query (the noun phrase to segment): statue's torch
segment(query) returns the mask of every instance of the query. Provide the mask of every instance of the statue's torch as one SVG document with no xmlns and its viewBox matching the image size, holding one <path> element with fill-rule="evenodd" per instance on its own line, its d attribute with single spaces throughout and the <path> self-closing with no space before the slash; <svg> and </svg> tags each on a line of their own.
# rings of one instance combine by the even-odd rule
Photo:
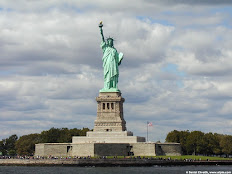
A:
<svg viewBox="0 0 232 174">
<path fill-rule="evenodd" d="M 103 27 L 103 23 L 104 22 L 100 21 L 99 26 L 101 29 Z"/>
<path fill-rule="evenodd" d="M 103 26 L 102 20 L 101 22 L 100 20 L 99 26 L 102 38 L 102 41 L 105 42 L 105 41 L 102 28 Z"/>
</svg>

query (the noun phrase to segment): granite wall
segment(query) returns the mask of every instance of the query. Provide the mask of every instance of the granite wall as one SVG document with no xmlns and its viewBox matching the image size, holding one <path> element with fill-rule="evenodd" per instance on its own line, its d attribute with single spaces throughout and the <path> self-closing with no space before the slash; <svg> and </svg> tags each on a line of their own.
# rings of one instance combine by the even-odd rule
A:
<svg viewBox="0 0 232 174">
<path fill-rule="evenodd" d="M 131 151 L 132 155 L 137 156 L 154 156 L 156 155 L 155 148 L 155 144 L 153 143 L 133 143 L 135 144 L 131 144 Z"/>
<path fill-rule="evenodd" d="M 94 144 L 94 155 L 97 156 L 128 156 L 130 149 L 130 144 L 124 143 L 126 144 L 110 143 L 98 143 Z"/>
<path fill-rule="evenodd" d="M 91 156 L 130 156 L 128 155 L 135 156 L 158 156 L 162 155 L 167 156 L 178 156 L 182 154 L 181 149 L 181 147 L 179 143 L 151 143 L 141 142 L 139 143 L 75 143 L 52 143 L 36 144 L 36 147 L 35 156 Z"/>
<path fill-rule="evenodd" d="M 72 144 L 72 155 L 70 156 L 94 156 L 94 149 L 95 151 L 94 143 L 81 143 L 77 144 Z"/>
<path fill-rule="evenodd" d="M 72 155 L 71 150 L 70 152 L 71 148 L 71 143 L 46 143 L 42 144 L 36 144 L 35 147 L 35 155 L 33 156 L 51 156 L 49 155 L 54 156 L 67 156 Z"/>
<path fill-rule="evenodd" d="M 182 155 L 181 145 L 178 143 L 156 143 L 156 155 L 158 156 L 162 155 L 167 156 L 178 156 Z"/>
</svg>

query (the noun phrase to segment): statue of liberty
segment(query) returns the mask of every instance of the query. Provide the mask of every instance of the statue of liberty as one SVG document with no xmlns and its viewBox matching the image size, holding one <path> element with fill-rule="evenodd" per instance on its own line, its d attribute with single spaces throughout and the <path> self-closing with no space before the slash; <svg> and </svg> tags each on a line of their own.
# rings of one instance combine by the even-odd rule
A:
<svg viewBox="0 0 232 174">
<path fill-rule="evenodd" d="M 106 42 L 104 37 L 102 27 L 103 27 L 102 20 L 99 25 L 100 30 L 102 38 L 101 47 L 103 51 L 103 57 L 102 57 L 104 72 L 104 88 L 99 91 L 102 92 L 120 92 L 120 90 L 118 88 L 118 81 L 119 73 L 118 66 L 120 65 L 123 58 L 123 53 L 118 53 L 114 46 L 113 41 L 114 43 L 114 39 L 110 37 L 108 39 L 107 37 L 107 42 Z"/>
</svg>

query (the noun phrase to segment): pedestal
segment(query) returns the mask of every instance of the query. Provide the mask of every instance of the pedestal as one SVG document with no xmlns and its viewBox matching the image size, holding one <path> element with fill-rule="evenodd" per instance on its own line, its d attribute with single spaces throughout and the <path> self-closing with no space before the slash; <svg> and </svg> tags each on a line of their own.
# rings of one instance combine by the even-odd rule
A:
<svg viewBox="0 0 232 174">
<path fill-rule="evenodd" d="M 126 121 L 124 120 L 123 111 L 123 103 L 125 100 L 121 95 L 121 93 L 119 92 L 100 92 L 98 97 L 96 97 L 97 105 L 97 118 L 95 121 L 94 130 L 92 131 L 97 132 L 119 132 L 126 131 Z"/>
</svg>

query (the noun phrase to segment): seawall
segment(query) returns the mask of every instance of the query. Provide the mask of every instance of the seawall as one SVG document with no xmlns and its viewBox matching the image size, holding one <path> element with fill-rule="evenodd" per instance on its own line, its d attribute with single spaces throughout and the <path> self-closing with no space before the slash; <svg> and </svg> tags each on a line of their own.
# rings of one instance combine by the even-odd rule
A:
<svg viewBox="0 0 232 174">
<path fill-rule="evenodd" d="M 14 166 L 73 166 L 82 167 L 86 166 L 105 167 L 112 167 L 119 166 L 123 167 L 123 166 L 127 167 L 132 166 L 152 166 L 156 165 L 161 166 L 168 166 L 199 165 L 232 165 L 232 160 L 230 161 L 181 161 L 167 160 L 145 159 L 135 159 L 131 158 L 133 159 L 0 159 L 0 166 L 5 166 L 9 165 Z"/>
</svg>

